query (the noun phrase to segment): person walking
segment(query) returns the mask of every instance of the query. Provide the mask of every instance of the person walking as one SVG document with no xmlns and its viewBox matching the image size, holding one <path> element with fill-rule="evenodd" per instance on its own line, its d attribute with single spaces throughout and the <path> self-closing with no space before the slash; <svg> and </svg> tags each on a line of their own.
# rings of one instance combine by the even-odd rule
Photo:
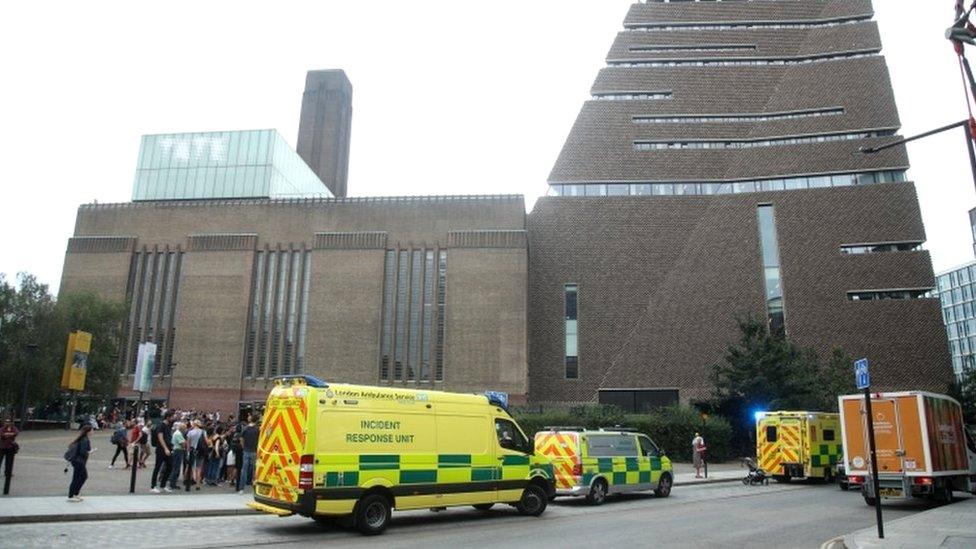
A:
<svg viewBox="0 0 976 549">
<path fill-rule="evenodd" d="M 11 478 L 13 469 L 14 455 L 19 451 L 19 446 L 16 441 L 19 431 L 13 424 L 12 420 L 8 418 L 3 422 L 3 426 L 0 429 L 0 462 L 4 467 L 4 474 L 5 480 Z"/>
<path fill-rule="evenodd" d="M 92 428 L 87 425 L 82 428 L 80 433 L 69 447 L 67 457 L 73 468 L 73 473 L 71 482 L 69 486 L 68 497 L 68 502 L 79 502 L 83 500 L 79 495 L 81 489 L 88 477 L 87 466 L 87 461 L 90 454 L 93 450 L 90 441 L 90 433 Z"/>
<path fill-rule="evenodd" d="M 701 471 L 704 461 L 704 452 L 707 450 L 703 439 L 700 433 L 696 432 L 692 442 L 693 452 L 693 463 L 696 473 L 694 478 L 702 478 Z"/>
<path fill-rule="evenodd" d="M 139 423 L 140 432 L 137 444 L 138 444 L 140 453 L 139 456 L 139 468 L 146 468 L 146 464 L 148 457 L 150 447 L 149 442 L 152 432 L 152 424 L 151 420 L 147 418 L 144 422 Z"/>
<path fill-rule="evenodd" d="M 178 422 L 174 424 L 171 440 L 171 458 L 169 483 L 170 485 L 166 491 L 178 490 L 178 483 L 183 467 L 187 448 L 186 429 L 186 424 L 182 422 Z"/>
<path fill-rule="evenodd" d="M 128 434 L 129 424 L 127 420 L 126 422 L 117 426 L 112 435 L 111 439 L 111 443 L 115 445 L 116 449 L 108 469 L 114 469 L 117 457 L 121 454 L 124 458 L 126 464 L 125 468 L 129 469 L 128 440 Z"/>
<path fill-rule="evenodd" d="M 152 433 L 151 443 L 155 450 L 155 460 L 154 469 L 151 476 L 151 492 L 156 493 L 160 493 L 160 487 L 163 487 L 166 491 L 170 491 L 166 485 L 170 474 L 172 426 L 174 413 L 168 410 L 164 415 L 163 420 Z"/>
<path fill-rule="evenodd" d="M 241 436 L 243 451 L 243 458 L 241 470 L 238 477 L 237 489 L 239 493 L 243 493 L 243 486 L 253 484 L 255 470 L 258 438 L 260 432 L 253 419 L 249 418 L 249 422 L 242 432 Z"/>
</svg>

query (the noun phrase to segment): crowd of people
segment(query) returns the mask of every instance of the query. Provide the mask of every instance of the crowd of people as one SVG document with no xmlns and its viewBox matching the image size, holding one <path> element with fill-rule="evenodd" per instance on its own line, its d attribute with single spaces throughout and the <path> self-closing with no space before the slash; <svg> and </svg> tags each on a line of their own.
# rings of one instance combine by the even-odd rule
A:
<svg viewBox="0 0 976 549">
<path fill-rule="evenodd" d="M 115 451 L 108 468 L 114 469 L 121 455 L 126 468 L 147 468 L 150 454 L 155 455 L 150 481 L 150 491 L 154 493 L 171 492 L 182 489 L 199 490 L 205 485 L 215 487 L 228 486 L 241 493 L 248 486 L 253 485 L 259 432 L 258 420 L 250 415 L 240 422 L 232 415 L 222 422 L 219 412 L 206 413 L 190 410 L 172 410 L 163 410 L 161 419 L 153 420 L 146 417 L 132 416 L 128 419 L 119 419 L 121 414 L 115 416 L 117 423 L 103 423 L 102 428 L 112 430 L 110 442 L 114 445 Z M 93 426 L 86 423 L 64 457 L 75 469 L 69 493 L 69 501 L 82 501 L 78 495 L 87 475 L 87 455 L 91 447 L 89 439 Z"/>
</svg>

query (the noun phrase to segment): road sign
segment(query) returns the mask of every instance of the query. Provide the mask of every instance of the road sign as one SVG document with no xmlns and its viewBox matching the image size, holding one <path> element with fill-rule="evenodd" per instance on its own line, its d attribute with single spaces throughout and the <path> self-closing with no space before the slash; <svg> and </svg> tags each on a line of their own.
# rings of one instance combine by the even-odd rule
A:
<svg viewBox="0 0 976 549">
<path fill-rule="evenodd" d="M 868 367 L 868 361 L 865 357 L 854 362 L 854 366 L 857 389 L 864 389 L 870 387 L 870 379 Z"/>
</svg>

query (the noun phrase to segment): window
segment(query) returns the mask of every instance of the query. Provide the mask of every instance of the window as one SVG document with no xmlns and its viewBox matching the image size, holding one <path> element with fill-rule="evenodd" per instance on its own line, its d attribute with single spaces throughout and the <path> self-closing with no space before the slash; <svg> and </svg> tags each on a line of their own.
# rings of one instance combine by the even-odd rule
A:
<svg viewBox="0 0 976 549">
<path fill-rule="evenodd" d="M 759 205 L 757 210 L 766 295 L 766 303 L 769 332 L 775 336 L 783 336 L 785 332 L 784 304 L 775 219 L 773 205 Z"/>
<path fill-rule="evenodd" d="M 495 422 L 496 433 L 499 446 L 504 448 L 530 454 L 534 452 L 533 446 L 513 422 L 496 417 Z"/>
<path fill-rule="evenodd" d="M 565 379 L 578 379 L 579 375 L 578 354 L 578 286 L 575 284 L 565 284 L 564 289 L 565 313 Z"/>
<path fill-rule="evenodd" d="M 652 60 L 608 60 L 608 65 L 612 67 L 661 67 L 684 66 L 754 66 L 777 65 L 795 65 L 824 62 L 845 59 L 851 59 L 876 56 L 880 51 L 875 49 L 792 57 L 756 58 L 690 59 Z"/>
<path fill-rule="evenodd" d="M 628 25 L 626 31 L 663 31 L 686 30 L 718 30 L 741 29 L 806 29 L 826 27 L 849 24 L 870 20 L 871 14 L 838 18 L 785 21 L 745 21 L 709 23 L 701 22 L 688 22 L 684 23 L 676 22 Z"/>
<path fill-rule="evenodd" d="M 128 321 L 124 328 L 122 351 L 117 359 L 124 365 L 123 372 L 131 375 L 135 373 L 139 344 L 145 342 L 157 343 L 157 353 L 154 375 L 168 375 L 170 371 L 175 334 L 175 319 L 179 301 L 180 272 L 184 253 L 178 246 L 175 250 L 143 247 L 141 251 L 135 252 L 130 260 L 129 279 L 127 285 L 127 296 L 130 308 Z"/>
<path fill-rule="evenodd" d="M 655 444 L 647 437 L 639 434 L 638 439 L 641 448 L 642 456 L 655 456 L 659 455 L 659 451 Z"/>
<path fill-rule="evenodd" d="M 250 294 L 251 298 L 244 362 L 244 376 L 250 378 L 264 378 L 284 374 L 302 373 L 304 369 L 306 320 L 308 303 L 310 275 L 310 251 L 303 249 L 268 249 L 256 251 L 255 256 Z"/>
<path fill-rule="evenodd" d="M 822 433 L 823 433 L 823 440 L 827 442 L 836 440 L 835 439 L 835 431 L 831 429 L 824 429 Z"/>
<path fill-rule="evenodd" d="M 389 250 L 385 254 L 384 301 L 380 340 L 381 353 L 379 367 L 379 379 L 383 381 L 412 382 L 443 381 L 443 350 L 446 297 L 445 291 L 447 259 L 446 251 L 419 249 Z"/>
<path fill-rule="evenodd" d="M 674 149 L 742 149 L 789 145 L 793 145 L 861 139 L 893 135 L 896 131 L 888 129 L 834 134 L 801 135 L 772 139 L 768 138 L 713 141 L 634 141 L 634 150 L 643 151 Z M 831 187 L 831 176 L 817 176 L 809 178 L 809 188 Z"/>
<path fill-rule="evenodd" d="M 875 290 L 853 291 L 847 293 L 849 301 L 864 301 L 887 300 L 918 299 L 931 297 L 931 289 L 894 289 L 890 290 Z"/>
<path fill-rule="evenodd" d="M 637 437 L 633 435 L 616 435 L 610 434 L 604 435 L 595 434 L 587 436 L 588 452 L 588 457 L 617 457 L 621 456 L 630 457 L 634 457 L 638 455 L 636 439 Z"/>
<path fill-rule="evenodd" d="M 774 426 L 767 426 L 765 429 L 765 435 L 766 441 L 771 443 L 777 441 L 777 428 Z"/>
<path fill-rule="evenodd" d="M 760 122 L 815 117 L 844 114 L 844 110 L 841 106 L 830 108 L 785 112 L 726 114 L 702 115 L 656 115 L 650 116 L 642 115 L 632 117 L 633 122 L 637 124 L 677 124 L 700 123 L 727 123 Z"/>
<path fill-rule="evenodd" d="M 396 250 L 387 250 L 385 256 L 384 303 L 382 326 L 380 378 L 384 382 L 390 380 L 390 368 L 392 357 L 394 326 L 395 293 L 396 283 Z"/>
<path fill-rule="evenodd" d="M 854 244 L 841 246 L 840 250 L 842 254 L 851 254 L 853 255 L 871 253 L 879 253 L 905 251 L 915 251 L 921 248 L 922 242 L 902 242 L 871 244 Z"/>
</svg>

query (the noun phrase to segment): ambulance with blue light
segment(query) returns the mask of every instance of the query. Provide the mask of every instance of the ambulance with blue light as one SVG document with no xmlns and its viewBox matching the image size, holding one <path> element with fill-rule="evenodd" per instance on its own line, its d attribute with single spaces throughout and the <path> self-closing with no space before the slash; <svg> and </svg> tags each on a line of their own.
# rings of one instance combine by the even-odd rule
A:
<svg viewBox="0 0 976 549">
<path fill-rule="evenodd" d="M 279 516 L 302 515 L 326 524 L 334 521 L 353 526 L 366 535 L 380 534 L 389 526 L 392 510 L 428 509 L 440 511 L 448 507 L 470 505 L 483 512 L 498 504 L 511 504 L 521 515 L 541 516 L 555 490 L 552 464 L 545 456 L 535 454 L 534 447 L 507 410 L 506 395 L 495 393 L 484 395 L 327 383 L 310 376 L 286 376 L 277 378 L 268 399 L 260 430 L 253 500 L 249 507 Z"/>
</svg>

